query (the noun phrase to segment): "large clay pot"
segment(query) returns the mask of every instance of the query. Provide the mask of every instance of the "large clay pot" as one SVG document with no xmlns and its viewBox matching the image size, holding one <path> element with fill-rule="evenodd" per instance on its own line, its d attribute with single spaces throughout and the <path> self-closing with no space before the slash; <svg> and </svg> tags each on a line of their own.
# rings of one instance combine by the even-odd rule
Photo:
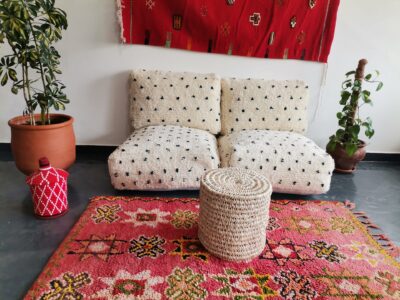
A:
<svg viewBox="0 0 400 300">
<path fill-rule="evenodd" d="M 68 169 L 75 161 L 76 157 L 75 137 L 73 127 L 73 123 L 74 119 L 70 116 L 61 114 L 50 114 L 51 125 L 38 125 L 34 126 L 28 124 L 29 116 L 19 116 L 11 119 L 8 123 L 11 128 L 11 144 L 12 152 L 17 168 L 22 172 L 27 175 L 32 173 L 39 168 L 38 161 L 41 157 L 47 157 L 54 168 Z M 40 120 L 40 115 L 35 115 L 35 120 Z"/>
<path fill-rule="evenodd" d="M 345 150 L 341 145 L 337 145 L 334 151 L 327 151 L 333 158 L 335 162 L 335 171 L 341 173 L 351 173 L 355 170 L 358 163 L 365 158 L 366 152 L 366 142 L 359 140 L 360 143 L 356 152 L 352 156 L 348 156 Z"/>
</svg>

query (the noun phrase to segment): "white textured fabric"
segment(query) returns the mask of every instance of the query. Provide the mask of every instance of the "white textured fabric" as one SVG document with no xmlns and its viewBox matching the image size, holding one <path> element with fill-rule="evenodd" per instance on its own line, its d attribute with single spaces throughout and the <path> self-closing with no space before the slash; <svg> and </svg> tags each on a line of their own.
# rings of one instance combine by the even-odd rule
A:
<svg viewBox="0 0 400 300">
<path fill-rule="evenodd" d="M 130 99 L 131 105 L 130 114 L 133 128 L 136 129 L 151 125 L 176 125 L 183 126 L 205 130 L 215 134 L 219 133 L 221 128 L 220 113 L 220 77 L 214 74 L 203 74 L 183 73 L 160 71 L 154 71 L 138 70 L 132 72 L 131 76 L 130 93 Z"/>
<path fill-rule="evenodd" d="M 268 178 L 272 184 L 274 192 L 301 194 L 318 194 L 323 193 L 329 190 L 332 172 L 334 168 L 334 161 L 324 150 L 320 148 L 311 140 L 299 134 L 295 133 L 280 131 L 256 130 L 249 130 L 233 133 L 219 138 L 219 150 L 221 162 L 223 167 L 241 167 L 252 170 L 257 171 Z"/>
<path fill-rule="evenodd" d="M 286 131 L 291 131 L 301 133 L 305 133 L 307 128 L 307 107 L 309 96 L 308 87 L 304 82 L 296 80 L 278 81 L 271 81 L 259 79 L 221 79 L 222 93 L 222 103 L 221 107 L 222 121 L 221 133 L 224 135 L 241 130 L 260 129 Z"/>
<path fill-rule="evenodd" d="M 108 162 L 112 184 L 116 189 L 139 190 L 152 190 L 199 189 L 201 175 L 208 170 L 218 168 L 219 164 L 219 158 L 216 138 L 211 134 L 206 131 L 184 127 L 169 125 L 163 125 L 161 126 L 151 126 L 136 130 L 131 136 L 110 155 Z"/>
</svg>

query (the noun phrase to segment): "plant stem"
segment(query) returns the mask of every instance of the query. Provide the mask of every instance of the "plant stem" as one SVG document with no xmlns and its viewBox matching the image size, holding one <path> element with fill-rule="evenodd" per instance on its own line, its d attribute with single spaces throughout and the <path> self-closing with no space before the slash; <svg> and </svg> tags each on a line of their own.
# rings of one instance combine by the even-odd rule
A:
<svg viewBox="0 0 400 300">
<path fill-rule="evenodd" d="M 44 94 L 46 95 L 46 86 L 43 73 L 44 73 L 43 67 L 40 55 L 39 54 L 38 61 L 40 69 L 41 82 L 42 80 Z M 29 26 L 32 33 L 32 35 L 37 53 L 40 53 L 36 37 L 34 33 L 34 31 L 31 20 L 31 15 L 30 18 L 28 20 Z M 45 112 L 46 108 L 41 107 L 41 120 L 42 124 L 45 124 L 46 122 Z M 21 0 L 22 3 L 27 7 L 26 1 L 25 0 Z M 27 10 L 29 14 L 29 10 L 27 8 Z"/>
<path fill-rule="evenodd" d="M 31 125 L 35 125 L 34 113 L 31 108 L 31 105 L 30 107 L 29 102 L 31 102 L 31 96 L 29 88 L 29 80 L 27 76 L 27 72 L 28 74 L 26 63 L 22 63 L 21 66 L 22 66 L 23 84 L 23 89 L 24 97 L 27 107 L 29 114 L 30 119 L 30 123 Z"/>
<path fill-rule="evenodd" d="M 31 106 L 29 105 L 29 101 L 32 101 L 30 91 L 29 80 L 27 76 L 27 70 L 28 68 L 25 61 L 21 63 L 23 79 L 22 81 L 23 83 L 23 90 L 24 98 L 29 113 L 30 123 L 31 125 L 35 125 L 34 113 L 31 109 Z M 14 44 L 10 42 L 10 46 L 15 56 L 19 59 L 21 58 L 17 51 L 16 50 Z M 24 85 L 27 81 L 28 86 Z"/>
<path fill-rule="evenodd" d="M 358 89 L 357 91 L 353 91 L 351 99 L 351 104 L 350 104 L 352 108 L 351 113 L 351 115 L 348 121 L 349 121 L 348 125 L 350 126 L 354 126 L 355 122 L 355 116 L 357 112 L 360 92 Z M 362 82 L 361 81 L 361 80 L 356 79 L 356 81 L 359 81 L 359 88 L 361 89 Z"/>
<path fill-rule="evenodd" d="M 352 93 L 350 100 L 350 104 L 351 108 L 350 115 L 346 123 L 346 126 L 345 131 L 348 132 L 350 131 L 349 128 L 355 125 L 355 118 L 358 110 L 359 104 L 359 99 L 362 88 L 362 84 L 364 77 L 364 73 L 365 65 L 369 62 L 365 59 L 361 59 L 358 64 L 355 75 L 354 86 L 357 82 L 357 88 L 355 91 L 354 87 Z M 344 136 L 344 142 L 345 142 L 351 139 L 351 138 L 347 132 Z"/>
<path fill-rule="evenodd" d="M 30 124 L 33 125 L 32 122 L 31 112 L 30 112 L 28 103 L 28 99 L 26 91 L 25 80 L 25 75 L 24 64 L 21 64 L 22 72 L 23 80 L 22 78 L 23 86 L 22 84 L 23 89 L 24 99 L 26 103 L 26 105 L 29 111 L 30 117 Z"/>
<path fill-rule="evenodd" d="M 28 96 L 30 101 L 32 102 L 31 89 L 29 78 L 29 73 L 28 68 L 25 64 L 25 78 L 27 89 Z"/>
<path fill-rule="evenodd" d="M 41 123 L 42 121 L 41 125 L 45 125 L 47 123 L 43 123 L 45 122 L 46 115 L 45 117 L 45 110 L 43 109 L 41 109 Z"/>
</svg>

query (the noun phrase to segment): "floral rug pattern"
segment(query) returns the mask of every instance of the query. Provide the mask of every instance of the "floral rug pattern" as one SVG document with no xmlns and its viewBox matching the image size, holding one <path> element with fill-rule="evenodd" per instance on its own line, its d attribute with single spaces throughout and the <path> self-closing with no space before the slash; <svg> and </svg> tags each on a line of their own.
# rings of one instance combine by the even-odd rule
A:
<svg viewBox="0 0 400 300">
<path fill-rule="evenodd" d="M 400 299 L 400 264 L 374 238 L 344 203 L 327 201 L 272 201 L 265 248 L 261 254 L 250 262 L 237 263 L 220 260 L 207 252 L 197 238 L 197 223 L 199 207 L 198 198 L 158 198 L 112 197 L 93 197 L 88 207 L 61 245 L 56 251 L 39 277 L 28 292 L 25 299 L 53 300 L 58 299 L 115 299 L 119 300 L 134 299 L 150 300 L 165 299 L 181 300 L 196 299 L 233 299 L 237 300 L 254 299 L 287 299 L 298 300 L 321 299 Z"/>
</svg>

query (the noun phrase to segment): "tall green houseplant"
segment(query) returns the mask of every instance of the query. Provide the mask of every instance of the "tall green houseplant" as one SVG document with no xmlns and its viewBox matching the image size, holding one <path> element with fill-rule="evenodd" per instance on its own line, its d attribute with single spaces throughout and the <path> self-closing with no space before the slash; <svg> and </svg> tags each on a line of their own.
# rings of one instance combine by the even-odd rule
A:
<svg viewBox="0 0 400 300">
<path fill-rule="evenodd" d="M 343 148 L 349 157 L 353 156 L 362 143 L 359 137 L 362 128 L 364 128 L 365 136 L 370 139 L 374 134 L 374 130 L 372 127 L 372 120 L 368 117 L 364 119 L 359 114 L 360 108 L 365 104 L 372 105 L 371 92 L 363 86 L 363 83 L 375 85 L 375 90 L 378 91 L 383 87 L 383 83 L 377 79 L 379 75 L 379 71 L 376 71 L 375 77 L 371 74 L 364 75 L 364 70 L 367 60 L 363 59 L 359 61 L 358 69 L 346 73 L 346 79 L 342 84 L 341 98 L 339 102 L 342 107 L 341 111 L 337 113 L 337 116 L 339 128 L 334 135 L 330 136 L 327 148 L 329 152 L 334 152 L 337 147 Z M 354 79 L 353 79 L 349 76 L 354 76 Z"/>
<path fill-rule="evenodd" d="M 29 125 L 41 125 L 50 124 L 49 110 L 53 107 L 55 110 L 64 109 L 69 100 L 64 92 L 65 87 L 63 83 L 57 79 L 56 75 L 61 74 L 60 67 L 60 56 L 58 52 L 52 45 L 62 38 L 61 32 L 66 29 L 68 25 L 65 11 L 55 7 L 55 0 L 0 0 L 0 43 L 4 49 L 9 44 L 9 53 L 0 58 L 0 82 L 3 87 L 10 82 L 12 93 L 17 94 L 21 91 L 25 100 L 26 107 L 23 115 L 29 115 Z M 38 106 L 40 110 L 40 121 L 36 121 L 34 115 Z"/>
</svg>

